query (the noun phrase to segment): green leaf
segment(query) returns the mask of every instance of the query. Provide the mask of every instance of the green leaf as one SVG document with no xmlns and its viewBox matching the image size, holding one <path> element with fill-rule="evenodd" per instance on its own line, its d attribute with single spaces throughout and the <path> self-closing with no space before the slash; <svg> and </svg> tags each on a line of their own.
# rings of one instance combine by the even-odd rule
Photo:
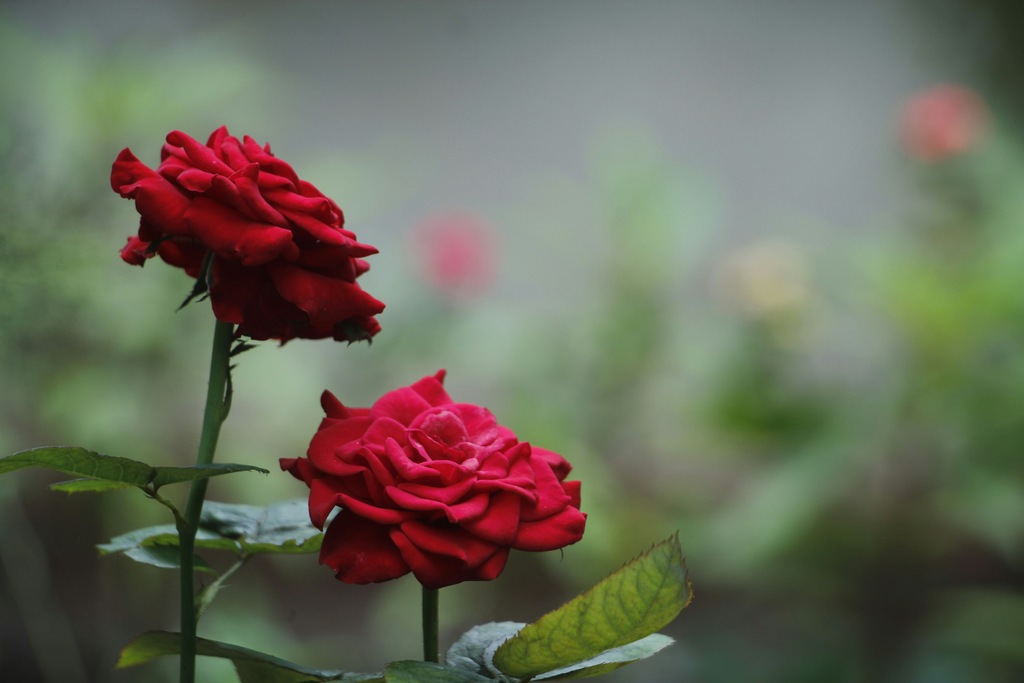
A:
<svg viewBox="0 0 1024 683">
<path fill-rule="evenodd" d="M 530 678 L 594 658 L 608 650 L 626 645 L 649 635 L 671 622 L 690 601 L 692 593 L 677 536 L 674 535 L 627 564 L 583 594 L 524 628 L 495 650 L 492 664 L 501 672 L 519 678 Z"/>
<path fill-rule="evenodd" d="M 68 493 L 89 492 L 102 492 L 112 490 L 119 490 L 135 488 L 134 484 L 122 482 L 97 479 L 81 478 L 51 484 L 49 488 L 54 491 L 59 491 Z"/>
<path fill-rule="evenodd" d="M 234 664 L 241 683 L 314 683 L 339 681 L 345 683 L 384 683 L 385 679 L 380 674 L 366 674 L 346 673 L 341 671 L 312 669 L 253 650 L 217 641 L 199 638 L 197 642 L 197 651 L 199 655 L 228 659 Z M 116 664 L 116 668 L 125 668 L 145 663 L 161 656 L 181 654 L 181 634 L 162 631 L 151 631 L 143 634 L 124 647 Z"/>
<path fill-rule="evenodd" d="M 446 654 L 445 659 L 448 666 L 464 669 L 478 674 L 489 675 L 493 673 L 488 666 L 485 652 L 491 645 L 495 647 L 517 633 L 526 624 L 518 622 L 492 622 L 475 626 L 465 633 L 451 646 Z"/>
<path fill-rule="evenodd" d="M 20 452 L 0 459 L 0 474 L 31 466 L 47 468 L 74 475 L 144 487 L 150 483 L 155 475 L 155 469 L 145 463 L 125 458 L 104 455 L 78 447 L 43 447 Z"/>
<path fill-rule="evenodd" d="M 546 672 L 537 676 L 533 680 L 558 680 L 591 677 L 608 673 L 628 664 L 651 656 L 675 642 L 671 637 L 656 633 L 641 639 L 625 645 L 607 650 L 596 657 L 564 667 Z"/>
<path fill-rule="evenodd" d="M 175 546 L 163 545 L 135 548 L 122 553 L 137 562 L 161 568 L 174 569 L 181 569 L 179 549 Z M 193 560 L 195 570 L 211 573 L 217 573 L 214 569 L 200 557 L 196 555 Z"/>
<path fill-rule="evenodd" d="M 268 475 L 270 470 L 250 465 L 223 463 L 214 463 L 209 465 L 180 467 L 154 467 L 155 473 L 153 481 L 154 489 L 169 484 L 188 482 L 236 472 L 253 471 Z"/>
<path fill-rule="evenodd" d="M 176 526 L 172 524 L 165 524 L 137 529 L 120 535 L 112 539 L 108 543 L 97 546 L 102 555 L 114 553 L 124 553 L 139 547 L 168 546 L 177 546 L 179 539 Z M 200 528 L 196 535 L 196 547 L 202 547 L 237 551 L 239 547 L 237 543 L 229 539 L 225 539 L 208 530 Z"/>
<path fill-rule="evenodd" d="M 109 543 L 97 545 L 101 555 L 116 553 L 122 553 L 148 544 L 153 545 L 160 543 L 169 543 L 171 538 L 177 540 L 177 530 L 174 524 L 164 524 L 134 530 L 114 537 Z"/>
<path fill-rule="evenodd" d="M 20 452 L 0 459 L 0 474 L 28 467 L 42 467 L 94 480 L 144 488 L 149 487 L 156 489 L 168 484 L 187 482 L 240 471 L 257 471 L 268 475 L 268 470 L 250 465 L 228 464 L 216 464 L 188 467 L 154 467 L 142 462 L 120 457 L 104 455 L 78 447 L 43 447 Z M 66 482 L 58 485 L 64 491 L 103 491 L 122 487 L 99 484 L 92 488 L 84 484 Z"/>
<path fill-rule="evenodd" d="M 196 548 L 220 550 L 249 555 L 263 553 L 309 553 L 319 551 L 323 534 L 310 524 L 305 499 L 272 504 L 264 508 L 254 506 L 220 503 L 209 501 L 205 503 L 195 541 Z M 175 525 L 166 524 L 137 529 L 120 535 L 97 547 L 102 555 L 121 553 L 137 561 L 159 567 L 178 568 L 181 562 L 171 557 L 177 550 L 179 539 Z M 197 569 L 210 570 L 209 565 L 196 556 Z"/>
<path fill-rule="evenodd" d="M 179 539 L 176 527 L 168 524 L 142 528 L 117 536 L 107 543 L 97 546 L 101 555 L 120 553 L 138 562 L 163 568 L 180 569 Z M 214 543 L 232 543 L 200 529 L 197 535 L 197 546 Z M 197 554 L 194 559 L 196 569 L 209 572 L 215 571 Z M 227 549 L 237 549 L 235 545 Z"/>
<path fill-rule="evenodd" d="M 204 505 L 200 522 L 201 528 L 206 529 L 222 537 L 235 540 L 246 553 L 310 553 L 319 551 L 323 534 L 311 524 L 308 511 L 308 502 L 304 499 L 274 503 L 264 507 L 207 501 Z"/>
<path fill-rule="evenodd" d="M 493 678 L 488 678 L 466 670 L 423 661 L 406 660 L 391 663 L 384 668 L 384 682 L 389 683 L 468 683 L 493 682 Z"/>
</svg>

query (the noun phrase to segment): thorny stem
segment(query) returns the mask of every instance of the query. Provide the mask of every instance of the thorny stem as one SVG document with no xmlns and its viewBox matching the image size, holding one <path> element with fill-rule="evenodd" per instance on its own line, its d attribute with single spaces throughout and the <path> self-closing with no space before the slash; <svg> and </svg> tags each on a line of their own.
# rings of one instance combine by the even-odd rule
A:
<svg viewBox="0 0 1024 683">
<path fill-rule="evenodd" d="M 181 646 L 179 683 L 195 683 L 195 674 L 197 615 L 194 575 L 194 557 L 195 539 L 209 479 L 199 479 L 192 483 L 183 516 L 177 522 L 180 552 L 180 576 Z M 217 321 L 212 346 L 208 387 L 202 428 L 196 461 L 197 466 L 209 465 L 213 461 L 222 423 L 227 416 L 230 367 L 229 362 L 233 331 L 233 324 Z"/>
</svg>

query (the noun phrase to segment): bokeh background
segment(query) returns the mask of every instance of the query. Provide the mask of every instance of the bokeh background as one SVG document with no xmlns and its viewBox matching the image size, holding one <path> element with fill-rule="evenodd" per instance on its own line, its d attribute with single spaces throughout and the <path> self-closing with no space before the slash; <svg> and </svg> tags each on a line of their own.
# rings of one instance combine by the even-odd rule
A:
<svg viewBox="0 0 1024 683">
<path fill-rule="evenodd" d="M 221 124 L 264 142 L 345 209 L 348 226 L 380 249 L 362 286 L 388 304 L 373 346 L 301 341 L 263 345 L 239 358 L 234 408 L 221 439 L 219 459 L 274 468 L 278 457 L 301 455 L 321 416 L 317 396 L 326 387 L 356 406 L 445 366 L 454 397 L 488 406 L 523 438 L 567 455 L 583 482 L 588 534 L 562 554 L 515 555 L 499 581 L 456 586 L 441 593 L 445 644 L 472 624 L 495 620 L 530 621 L 678 529 L 697 597 L 670 628 L 675 647 L 607 677 L 606 681 L 1007 683 L 1024 680 L 1024 120 L 1024 11 L 1016 0 L 406 2 L 128 1 L 8 0 L 0 4 L 0 453 L 66 443 L 163 464 L 188 464 L 197 442 L 212 318 L 203 303 L 175 312 L 191 285 L 181 272 L 154 261 L 144 270 L 123 265 L 116 252 L 138 225 L 134 207 L 109 190 L 109 165 L 124 146 L 154 165 L 165 133 L 178 128 L 202 140 Z M 24 471 L 0 478 L 0 670 L 6 682 L 173 681 L 174 661 L 113 672 L 117 649 L 143 630 L 176 627 L 174 574 L 95 552 L 95 545 L 138 526 L 167 522 L 162 510 L 132 491 L 67 495 L 46 490 L 59 475 Z M 255 560 L 231 582 L 200 625 L 202 634 L 318 667 L 370 671 L 393 659 L 418 657 L 418 586 L 410 579 L 369 587 L 342 586 L 309 555 Z M 302 484 L 281 473 L 223 477 L 210 484 L 212 500 L 258 504 L 304 496 Z M 233 680 L 224 662 L 203 660 L 202 680 Z"/>
</svg>

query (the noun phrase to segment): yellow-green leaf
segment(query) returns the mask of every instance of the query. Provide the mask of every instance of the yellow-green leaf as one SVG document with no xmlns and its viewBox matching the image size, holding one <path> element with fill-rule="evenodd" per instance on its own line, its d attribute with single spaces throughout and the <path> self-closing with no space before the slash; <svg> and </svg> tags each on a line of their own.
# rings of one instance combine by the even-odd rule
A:
<svg viewBox="0 0 1024 683">
<path fill-rule="evenodd" d="M 633 560 L 586 592 L 527 626 L 497 648 L 493 655 L 493 665 L 502 673 L 519 678 L 530 678 L 591 659 L 606 651 L 640 640 L 670 623 L 691 600 L 692 592 L 677 536 L 674 535 Z"/>
</svg>

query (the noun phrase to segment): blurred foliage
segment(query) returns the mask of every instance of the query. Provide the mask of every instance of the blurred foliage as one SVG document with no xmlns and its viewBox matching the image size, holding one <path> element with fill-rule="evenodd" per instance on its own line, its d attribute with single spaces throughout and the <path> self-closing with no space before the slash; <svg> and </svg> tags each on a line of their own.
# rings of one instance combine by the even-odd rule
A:
<svg viewBox="0 0 1024 683">
<path fill-rule="evenodd" d="M 242 357 L 219 458 L 274 469 L 277 457 L 301 453 L 320 418 L 317 396 L 326 387 L 355 405 L 443 366 L 458 366 L 452 393 L 485 401 L 524 438 L 567 455 L 583 482 L 589 529 L 584 541 L 560 554 L 515 556 L 499 582 L 458 586 L 441 595 L 447 633 L 493 619 L 530 621 L 650 542 L 678 528 L 696 588 L 695 602 L 668 630 L 678 645 L 606 680 L 936 682 L 1007 683 L 1024 679 L 1024 334 L 1024 152 L 996 111 L 986 144 L 963 156 L 902 169 L 916 183 L 906 213 L 871 226 L 785 225 L 774 236 L 730 237 L 713 183 L 670 160 L 642 133 L 597 142 L 585 187 L 554 184 L 498 220 L 513 226 L 545 220 L 544 231 L 558 240 L 558 210 L 592 216 L 593 235 L 563 237 L 596 268 L 593 291 L 571 311 L 540 309 L 497 291 L 454 306 L 408 278 L 401 296 L 389 299 L 378 343 L 344 349 L 300 341 L 279 349 L 266 345 Z M 4 453 L 40 445 L 73 444 L 156 463 L 187 464 L 196 443 L 211 319 L 203 303 L 173 313 L 190 286 L 183 274 L 156 262 L 143 271 L 120 264 L 116 252 L 135 225 L 135 213 L 106 188 L 110 161 L 127 144 L 154 161 L 160 135 L 171 129 L 212 130 L 225 115 L 258 116 L 261 79 L 273 77 L 216 46 L 144 59 L 74 41 L 57 45 L 0 23 L 0 60 L 25 66 L 0 72 L 0 381 L 0 445 Z M 0 478 L 0 667 L 18 681 L 125 681 L 135 674 L 111 672 L 117 648 L 147 628 L 173 628 L 175 605 L 167 574 L 95 554 L 94 545 L 142 524 L 168 521 L 130 491 L 97 498 L 48 493 L 37 476 Z M 345 587 L 301 555 L 251 563 L 206 618 L 203 634 L 320 667 L 375 670 L 384 660 L 418 656 L 418 626 L 405 616 L 418 595 L 409 580 L 371 587 Z M 213 499 L 264 505 L 304 494 L 290 478 L 273 474 L 264 482 L 216 482 Z M 216 74 L 194 90 L 176 88 L 199 61 Z M 39 653 L 43 636 L 62 654 L 49 661 Z M 171 668 L 148 670 L 150 681 L 169 680 Z"/>
</svg>

